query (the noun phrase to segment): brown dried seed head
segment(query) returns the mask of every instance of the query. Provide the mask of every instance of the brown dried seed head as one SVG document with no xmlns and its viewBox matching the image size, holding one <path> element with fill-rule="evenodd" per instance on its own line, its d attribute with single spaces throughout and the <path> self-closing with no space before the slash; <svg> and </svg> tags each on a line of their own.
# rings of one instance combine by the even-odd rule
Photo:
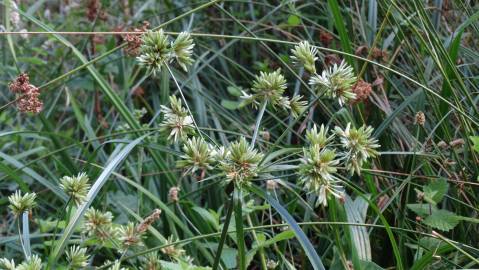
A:
<svg viewBox="0 0 479 270">
<path fill-rule="evenodd" d="M 458 139 L 456 139 L 450 142 L 449 144 L 452 148 L 456 148 L 461 147 L 463 146 L 465 142 L 464 139 L 460 138 Z"/>
<path fill-rule="evenodd" d="M 365 80 L 360 80 L 353 86 L 352 91 L 352 92 L 356 94 L 356 99 L 352 102 L 355 103 L 356 103 L 367 100 L 370 95 L 372 91 L 372 87 L 370 83 L 363 81 Z"/>
<path fill-rule="evenodd" d="M 425 115 L 422 111 L 418 111 L 420 112 L 417 112 L 415 118 L 415 122 L 417 125 L 424 126 L 426 119 Z"/>
<path fill-rule="evenodd" d="M 319 38 L 322 44 L 324 44 L 327 48 L 330 45 L 333 39 L 333 36 L 328 32 L 324 31 L 320 31 L 320 35 Z"/>
<path fill-rule="evenodd" d="M 355 55 L 359 56 L 363 56 L 366 55 L 368 48 L 368 46 L 367 45 L 364 45 L 357 47 L 355 51 Z"/>
<path fill-rule="evenodd" d="M 152 214 L 151 214 L 147 217 L 139 224 L 137 225 L 136 229 L 139 234 L 144 233 L 155 221 L 159 219 L 161 214 L 161 210 L 157 209 L 155 209 Z"/>
<path fill-rule="evenodd" d="M 444 141 L 440 141 L 437 145 L 439 147 L 443 149 L 447 149 L 448 148 L 448 144 Z"/>
<path fill-rule="evenodd" d="M 267 190 L 273 190 L 277 189 L 278 185 L 278 184 L 277 180 L 273 179 L 269 179 L 271 180 L 267 180 L 266 185 Z"/>
<path fill-rule="evenodd" d="M 17 102 L 17 106 L 20 112 L 27 112 L 38 113 L 42 111 L 43 107 L 43 103 L 39 98 L 40 93 L 38 88 L 30 84 L 29 84 L 27 90 L 20 97 Z"/>
<path fill-rule="evenodd" d="M 178 187 L 172 187 L 171 189 L 170 187 L 169 193 L 169 197 L 170 201 L 174 202 L 178 202 L 179 200 L 178 193 L 179 195 L 180 188 Z"/>
<path fill-rule="evenodd" d="M 326 54 L 324 60 L 324 64 L 327 66 L 331 66 L 335 64 L 339 65 L 342 61 L 338 55 L 334 54 Z"/>
<path fill-rule="evenodd" d="M 126 34 L 123 38 L 127 43 L 127 47 L 126 45 L 125 50 L 129 56 L 137 56 L 139 53 L 140 48 L 142 44 L 142 38 L 141 38 L 144 32 L 148 31 L 149 26 L 150 24 L 146 21 L 144 21 L 142 27 L 133 29 L 133 32 L 137 32 L 139 34 Z"/>
<path fill-rule="evenodd" d="M 13 82 L 9 83 L 9 90 L 14 93 L 21 93 L 26 92 L 28 91 L 29 81 L 29 76 L 25 73 L 21 73 Z"/>
</svg>

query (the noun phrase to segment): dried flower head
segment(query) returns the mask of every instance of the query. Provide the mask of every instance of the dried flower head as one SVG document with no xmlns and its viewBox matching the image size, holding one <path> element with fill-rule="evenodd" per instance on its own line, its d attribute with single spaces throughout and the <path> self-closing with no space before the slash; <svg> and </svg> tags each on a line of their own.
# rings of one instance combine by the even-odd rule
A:
<svg viewBox="0 0 479 270">
<path fill-rule="evenodd" d="M 291 58 L 293 59 L 296 64 L 303 65 L 304 67 L 309 73 L 314 74 L 316 73 L 315 61 L 318 59 L 317 55 L 318 51 L 316 47 L 310 45 L 308 41 L 302 41 L 291 50 L 293 55 Z"/>
<path fill-rule="evenodd" d="M 142 237 L 143 232 L 138 232 L 137 227 L 134 223 L 130 222 L 127 223 L 129 224 L 122 226 L 121 225 L 118 229 L 118 238 L 120 241 L 122 246 L 122 250 L 126 250 L 134 246 L 143 246 Z"/>
<path fill-rule="evenodd" d="M 170 107 L 162 105 L 161 107 L 161 111 L 164 115 L 164 118 L 160 125 L 160 131 L 164 132 L 169 134 L 168 140 L 173 140 L 175 143 L 179 140 L 186 140 L 187 136 L 194 133 L 193 119 L 188 114 L 187 110 L 182 107 L 182 102 L 174 96 L 170 96 Z"/>
<path fill-rule="evenodd" d="M 187 66 L 190 66 L 193 62 L 192 56 L 193 52 L 194 44 L 190 34 L 186 32 L 181 32 L 175 40 L 171 45 L 172 53 L 176 60 L 179 66 L 185 71 L 187 71 Z"/>
<path fill-rule="evenodd" d="M 39 99 L 40 93 L 40 89 L 29 83 L 29 78 L 27 74 L 23 73 L 16 78 L 16 80 L 10 83 L 9 86 L 10 91 L 14 93 L 19 95 L 17 101 L 17 108 L 22 112 L 26 112 L 39 113 L 43 108 L 43 102 Z"/>
<path fill-rule="evenodd" d="M 448 144 L 453 148 L 457 148 L 462 147 L 465 143 L 464 139 L 460 138 L 458 139 L 453 140 Z"/>
<path fill-rule="evenodd" d="M 69 250 L 66 251 L 66 258 L 68 262 L 68 269 L 81 269 L 85 268 L 88 264 L 89 255 L 86 254 L 87 250 L 87 248 L 82 248 L 79 246 L 71 246 Z"/>
<path fill-rule="evenodd" d="M 256 176 L 259 170 L 258 166 L 263 157 L 263 154 L 259 152 L 247 143 L 246 139 L 243 137 L 238 141 L 231 143 L 226 151 L 226 154 L 223 160 L 220 161 L 220 167 L 225 173 L 228 181 L 232 181 L 236 184 L 240 186 L 244 184 L 248 184 L 251 179 Z"/>
<path fill-rule="evenodd" d="M 356 98 L 356 94 L 352 90 L 353 85 L 356 83 L 356 77 L 354 74 L 353 68 L 343 61 L 340 65 L 334 65 L 328 69 L 323 70 L 321 75 L 316 74 L 310 78 L 309 84 L 311 85 L 321 92 L 324 92 L 326 96 L 338 99 L 340 106 L 353 100 Z"/>
<path fill-rule="evenodd" d="M 176 242 L 176 241 L 173 236 L 170 236 L 167 240 L 165 244 L 165 245 L 169 245 L 167 246 L 161 249 L 160 248 L 161 252 L 172 258 L 177 260 L 185 254 L 185 250 L 180 247 L 181 246 L 173 244 Z"/>
<path fill-rule="evenodd" d="M 301 95 L 297 95 L 295 96 L 289 100 L 289 108 L 291 112 L 291 114 L 294 118 L 298 118 L 306 109 L 308 105 L 307 101 L 302 100 L 301 101 L 302 97 Z"/>
<path fill-rule="evenodd" d="M 86 13 L 88 20 L 92 22 L 96 19 L 106 20 L 106 15 L 102 9 L 101 11 L 100 0 L 88 0 L 87 4 L 87 8 Z"/>
<path fill-rule="evenodd" d="M 149 31 L 145 33 L 142 37 L 142 44 L 140 48 L 140 55 L 137 59 L 141 65 L 146 67 L 147 69 L 155 74 L 160 71 L 163 66 L 167 64 L 171 61 L 172 57 L 171 49 L 169 45 L 169 38 L 161 28 L 160 30 L 156 31 Z"/>
<path fill-rule="evenodd" d="M 266 181 L 266 186 L 267 190 L 273 190 L 277 189 L 278 185 L 278 180 L 276 179 L 270 179 Z"/>
<path fill-rule="evenodd" d="M 152 214 L 151 214 L 144 219 L 141 223 L 137 225 L 136 230 L 140 233 L 144 233 L 155 221 L 159 219 L 162 211 L 159 209 L 155 209 Z"/>
<path fill-rule="evenodd" d="M 316 205 L 322 204 L 327 207 L 328 194 L 331 194 L 340 199 L 343 195 L 343 189 L 338 178 L 334 175 L 337 171 L 337 167 L 339 161 L 336 157 L 336 151 L 328 148 L 321 149 L 318 144 L 313 144 L 309 147 L 304 149 L 304 155 L 301 160 L 302 164 L 299 167 L 300 180 L 307 190 L 316 194 L 318 198 Z"/>
<path fill-rule="evenodd" d="M 144 21 L 142 27 L 140 28 L 136 28 L 132 31 L 137 33 L 134 33 L 126 34 L 123 38 L 124 41 L 127 42 L 127 46 L 125 48 L 126 53 L 131 56 L 137 56 L 140 52 L 140 48 L 142 44 L 142 37 L 143 33 L 148 31 L 149 25 L 148 21 Z"/>
<path fill-rule="evenodd" d="M 23 262 L 19 265 L 17 267 L 15 270 L 41 270 L 42 268 L 42 262 L 40 258 L 36 255 L 31 255 L 27 260 Z"/>
<path fill-rule="evenodd" d="M 252 86 L 252 90 L 253 94 L 252 99 L 255 101 L 263 102 L 267 102 L 273 106 L 280 105 L 282 102 L 283 97 L 282 96 L 287 87 L 286 84 L 286 80 L 282 74 L 280 69 L 269 73 L 264 72 L 260 72 L 260 76 L 256 76 Z"/>
<path fill-rule="evenodd" d="M 328 135 L 329 129 L 322 124 L 319 130 L 319 132 L 316 125 L 314 125 L 312 129 L 308 130 L 306 133 L 306 138 L 310 145 L 318 145 L 319 149 L 322 149 L 326 147 L 330 144 L 334 137 L 334 134 L 329 136 Z"/>
<path fill-rule="evenodd" d="M 329 46 L 334 38 L 333 37 L 329 32 L 324 31 L 320 31 L 320 35 L 319 38 L 321 42 L 322 43 L 327 47 Z"/>
<path fill-rule="evenodd" d="M 29 78 L 28 74 L 24 73 L 21 73 L 14 81 L 9 83 L 9 88 L 11 92 L 16 93 L 21 93 L 26 92 L 29 84 Z"/>
<path fill-rule="evenodd" d="M 420 112 L 417 112 L 415 118 L 415 122 L 417 125 L 424 126 L 426 119 L 425 115 L 422 111 L 418 111 Z"/>
<path fill-rule="evenodd" d="M 336 54 L 326 54 L 324 58 L 324 65 L 327 66 L 331 66 L 335 64 L 340 65 L 342 61 L 338 55 Z"/>
<path fill-rule="evenodd" d="M 70 197 L 72 201 L 74 201 L 77 206 L 81 204 L 85 201 L 87 194 L 90 188 L 89 179 L 86 173 L 82 172 L 75 176 L 65 176 L 60 179 L 60 186 Z"/>
<path fill-rule="evenodd" d="M 352 173 L 356 172 L 359 175 L 364 162 L 368 160 L 371 156 L 373 158 L 380 154 L 375 149 L 380 147 L 377 140 L 371 136 L 374 129 L 370 126 L 363 126 L 359 128 L 351 128 L 351 123 L 348 123 L 344 130 L 339 127 L 335 127 L 335 133 L 340 137 L 340 141 L 343 149 L 345 150 L 344 155 L 346 168 Z"/>
<path fill-rule="evenodd" d="M 42 111 L 43 107 L 43 102 L 39 99 L 40 93 L 40 89 L 30 84 L 27 91 L 23 93 L 21 97 L 18 99 L 17 104 L 19 111 L 24 112 L 38 113 Z"/>
<path fill-rule="evenodd" d="M 112 223 L 113 216 L 111 212 L 107 211 L 108 212 L 102 212 L 93 208 L 90 208 L 86 211 L 85 216 L 84 229 L 89 237 L 92 237 L 104 242 L 108 241 L 116 235 L 116 232 L 113 230 Z"/>
<path fill-rule="evenodd" d="M 175 203 L 179 201 L 179 196 L 178 198 L 179 192 L 181 189 L 178 187 L 174 187 L 176 186 L 172 187 L 171 187 L 168 194 L 168 197 L 171 202 L 175 202 Z"/>
<path fill-rule="evenodd" d="M 36 193 L 26 193 L 22 196 L 20 191 L 18 189 L 14 194 L 8 197 L 10 203 L 9 207 L 12 211 L 14 215 L 18 217 L 18 216 L 22 215 L 23 212 L 30 211 L 33 207 L 37 206 L 35 201 L 36 197 Z"/>
<path fill-rule="evenodd" d="M 188 139 L 183 146 L 183 155 L 181 155 L 181 159 L 177 161 L 176 166 L 179 168 L 185 168 L 185 174 L 193 174 L 198 171 L 204 172 L 207 170 L 213 169 L 211 165 L 214 161 L 212 150 L 212 146 L 205 142 L 203 138 L 199 138 L 193 137 L 192 139 Z"/>
<path fill-rule="evenodd" d="M 354 85 L 352 89 L 352 92 L 355 93 L 356 97 L 356 99 L 352 102 L 355 103 L 356 103 L 367 100 L 370 95 L 372 91 L 372 87 L 370 83 L 364 81 L 365 80 L 358 80 Z"/>
</svg>

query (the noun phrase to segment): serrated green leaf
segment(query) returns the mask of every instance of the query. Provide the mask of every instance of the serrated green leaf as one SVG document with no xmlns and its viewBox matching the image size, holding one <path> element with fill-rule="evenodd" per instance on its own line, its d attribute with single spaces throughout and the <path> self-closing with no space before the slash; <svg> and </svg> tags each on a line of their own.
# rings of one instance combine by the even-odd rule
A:
<svg viewBox="0 0 479 270">
<path fill-rule="evenodd" d="M 437 207 L 434 205 L 427 203 L 419 203 L 417 204 L 408 204 L 406 205 L 407 207 L 408 208 L 419 216 L 424 217 L 429 215 L 437 211 L 438 211 Z"/>
<path fill-rule="evenodd" d="M 452 229 L 459 223 L 460 219 L 460 217 L 453 213 L 447 210 L 442 209 L 436 211 L 431 215 L 424 219 L 424 224 L 425 224 L 439 230 L 446 231 L 448 231 Z"/>
<path fill-rule="evenodd" d="M 436 204 L 440 202 L 448 191 L 449 186 L 446 180 L 442 178 L 440 179 L 432 182 L 425 186 L 424 187 L 423 192 L 424 190 L 424 199 L 428 202 L 432 204 Z"/>
</svg>

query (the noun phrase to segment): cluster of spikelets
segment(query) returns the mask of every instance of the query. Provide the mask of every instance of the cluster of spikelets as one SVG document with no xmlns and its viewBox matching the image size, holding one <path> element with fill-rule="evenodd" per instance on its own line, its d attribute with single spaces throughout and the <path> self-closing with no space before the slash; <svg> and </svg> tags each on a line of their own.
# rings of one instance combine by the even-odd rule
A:
<svg viewBox="0 0 479 270">
<path fill-rule="evenodd" d="M 243 101 L 242 106 L 252 104 L 255 108 L 260 104 L 268 104 L 274 108 L 279 107 L 290 112 L 292 116 L 296 118 L 303 113 L 307 106 L 307 102 L 302 100 L 302 96 L 298 95 L 291 98 L 284 95 L 284 93 L 287 88 L 287 82 L 280 69 L 272 72 L 260 72 L 260 74 L 256 76 L 251 89 L 251 94 L 243 90 L 241 97 Z"/>
<path fill-rule="evenodd" d="M 376 150 L 379 146 L 376 139 L 372 138 L 372 127 L 363 126 L 359 128 L 350 128 L 350 122 L 344 130 L 336 126 L 333 132 L 329 132 L 328 128 L 321 125 L 319 131 L 315 125 L 311 130 L 307 131 L 306 137 L 309 145 L 303 149 L 303 155 L 299 169 L 300 180 L 306 189 L 317 196 L 317 205 L 322 204 L 326 206 L 329 195 L 339 198 L 343 198 L 343 188 L 338 173 L 338 169 L 343 165 L 352 174 L 356 173 L 360 175 L 363 164 L 371 158 L 375 157 L 379 154 Z M 339 148 L 334 142 L 339 140 Z"/>
<path fill-rule="evenodd" d="M 156 209 L 148 216 L 138 223 L 129 222 L 125 225 L 115 224 L 113 214 L 108 211 L 101 211 L 90 207 L 85 213 L 82 228 L 83 239 L 88 240 L 89 245 L 98 245 L 115 249 L 117 250 L 119 254 L 124 254 L 131 249 L 144 247 L 143 239 L 150 226 L 160 218 L 161 210 Z M 90 186 L 88 177 L 85 173 L 81 173 L 76 176 L 65 176 L 60 179 L 60 186 L 65 193 L 69 196 L 69 202 L 74 205 L 79 206 L 85 202 Z M 17 191 L 8 198 L 10 203 L 9 207 L 16 218 L 25 213 L 29 214 L 30 212 L 37 204 L 35 200 L 37 196 L 35 193 L 26 193 L 22 195 L 21 191 Z M 65 252 L 65 258 L 68 265 L 67 269 L 83 269 L 90 265 L 90 256 L 87 252 L 87 246 L 72 245 Z M 33 255 L 17 266 L 14 261 L 4 258 L 0 259 L 0 269 L 15 270 L 38 270 L 43 269 L 42 259 L 36 255 Z M 176 244 L 176 240 L 170 237 L 164 244 L 165 247 L 161 250 L 164 255 L 178 262 L 190 264 L 191 266 L 192 260 L 179 245 Z M 160 269 L 160 259 L 157 253 L 147 255 L 144 259 L 144 269 Z M 123 269 L 119 261 L 109 262 L 104 263 L 109 266 L 108 269 Z M 158 266 L 155 268 L 148 268 L 151 266 Z"/>
<path fill-rule="evenodd" d="M 187 67 L 193 63 L 192 55 L 193 53 L 194 44 L 189 33 L 183 32 L 178 35 L 174 41 L 170 41 L 170 37 L 161 29 L 157 31 L 148 31 L 142 35 L 141 44 L 139 51 L 140 55 L 136 58 L 142 66 L 144 66 L 154 74 L 158 73 L 163 68 L 174 61 L 184 70 L 187 71 Z"/>
<path fill-rule="evenodd" d="M 340 106 L 357 101 L 358 98 L 363 99 L 365 94 L 369 95 L 370 91 L 370 84 L 364 85 L 364 82 L 357 88 L 357 78 L 352 67 L 343 61 L 339 65 L 335 64 L 323 70 L 321 74 L 317 74 L 316 65 L 318 51 L 315 47 L 310 45 L 308 41 L 303 41 L 292 49 L 293 56 L 291 57 L 297 65 L 302 65 L 311 75 L 309 83 L 318 93 L 324 96 L 337 99 Z"/>
<path fill-rule="evenodd" d="M 0 269 L 11 270 L 42 270 L 42 260 L 36 255 L 32 255 L 20 264 L 18 265 L 15 264 L 14 260 L 9 260 L 5 258 L 1 258 L 0 261 Z"/>
<path fill-rule="evenodd" d="M 327 205 L 327 199 L 329 195 L 339 198 L 343 198 L 343 188 L 341 184 L 339 169 L 344 167 L 349 174 L 360 174 L 363 166 L 369 159 L 379 155 L 376 149 L 380 146 L 372 136 L 373 127 L 363 126 L 359 128 L 352 128 L 349 123 L 344 130 L 337 126 L 332 132 L 322 125 L 319 129 L 315 126 L 305 134 L 309 145 L 304 147 L 298 171 L 300 179 L 306 190 L 317 195 L 319 204 Z M 199 171 L 203 178 L 206 171 L 216 170 L 225 175 L 226 182 L 232 182 L 239 186 L 247 185 L 264 170 L 261 165 L 264 155 L 253 147 L 243 138 L 237 141 L 230 143 L 228 147 L 216 147 L 208 143 L 202 138 L 193 137 L 185 142 L 182 154 L 177 162 L 177 167 L 184 169 L 184 173 L 193 175 Z"/>
<path fill-rule="evenodd" d="M 237 141 L 230 143 L 228 147 L 217 147 L 208 143 L 202 138 L 198 138 L 194 137 L 186 141 L 183 146 L 183 153 L 177 163 L 177 167 L 184 169 L 185 174 L 194 174 L 200 172 L 201 179 L 208 170 L 218 169 L 225 175 L 227 182 L 232 182 L 239 186 L 248 185 L 253 178 L 258 175 L 260 169 L 259 165 L 264 155 L 253 148 L 243 137 Z"/>
</svg>

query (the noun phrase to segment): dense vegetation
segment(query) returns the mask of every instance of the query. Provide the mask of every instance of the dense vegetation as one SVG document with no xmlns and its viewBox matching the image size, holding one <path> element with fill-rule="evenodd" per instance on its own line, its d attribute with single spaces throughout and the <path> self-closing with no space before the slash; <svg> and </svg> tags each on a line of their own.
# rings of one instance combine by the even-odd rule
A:
<svg viewBox="0 0 479 270">
<path fill-rule="evenodd" d="M 2 0 L 0 6 L 2 17 L 0 32 L 0 269 L 16 270 L 61 269 L 458 269 L 479 267 L 479 135 L 479 53 L 479 3 L 465 0 L 271 1 L 96 0 L 28 1 Z"/>
</svg>

